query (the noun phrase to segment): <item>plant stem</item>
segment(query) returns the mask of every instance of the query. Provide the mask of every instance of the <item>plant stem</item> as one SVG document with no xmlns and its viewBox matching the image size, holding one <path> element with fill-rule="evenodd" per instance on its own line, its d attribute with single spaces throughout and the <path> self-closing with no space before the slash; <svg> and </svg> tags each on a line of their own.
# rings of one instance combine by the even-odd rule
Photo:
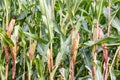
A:
<svg viewBox="0 0 120 80">
<path fill-rule="evenodd" d="M 102 46 L 103 52 L 104 64 L 104 71 L 103 76 L 104 74 L 103 79 L 106 80 L 107 80 L 108 70 L 108 61 L 109 63 L 108 54 L 108 49 L 107 51 L 106 46 L 103 42 Z"/>
<path fill-rule="evenodd" d="M 96 60 L 97 50 L 98 48 L 96 44 L 94 47 L 93 45 L 92 54 L 92 80 L 96 79 L 95 78 L 96 70 Z M 97 20 L 96 25 L 96 27 L 94 27 L 93 32 L 93 41 L 99 40 L 98 39 L 98 28 L 99 24 Z"/>
<path fill-rule="evenodd" d="M 75 35 L 75 31 L 76 30 L 72 29 L 71 34 L 72 39 L 71 37 L 72 41 L 71 39 L 72 43 L 72 46 L 70 60 L 70 72 L 71 80 L 75 80 L 75 76 L 74 75 L 75 71 L 75 67 L 74 67 L 76 60 L 78 47 L 79 43 L 79 39 L 80 37 L 78 31 Z"/>
<path fill-rule="evenodd" d="M 23 49 L 24 47 L 23 51 L 24 49 L 23 54 L 23 63 L 24 67 L 23 65 L 24 72 L 23 70 L 22 80 L 25 80 L 25 51 L 26 53 L 25 47 L 25 43 Z"/>
<path fill-rule="evenodd" d="M 8 66 L 9 56 L 8 47 L 6 46 L 4 46 L 5 50 L 6 62 L 6 80 L 8 80 Z M 6 30 L 8 30 L 8 10 L 6 10 Z"/>
<path fill-rule="evenodd" d="M 8 22 L 9 24 L 8 15 L 9 13 L 7 9 L 6 11 L 6 30 L 8 30 Z"/>
<path fill-rule="evenodd" d="M 9 57 L 8 47 L 5 45 L 4 47 L 6 60 L 6 80 L 8 80 L 8 67 L 9 69 L 8 65 Z M 9 24 L 8 15 L 9 13 L 6 2 L 5 0 L 6 12 L 6 30 L 8 30 L 8 22 Z"/>
<path fill-rule="evenodd" d="M 48 49 L 47 52 L 47 61 L 49 72 L 50 74 L 52 72 L 53 68 L 53 60 L 52 53 L 51 49 Z M 50 80 L 55 80 L 53 78 L 55 77 L 51 76 L 50 75 Z"/>
<path fill-rule="evenodd" d="M 110 17 L 111 13 L 110 15 L 110 9 L 111 5 L 110 0 L 109 0 L 108 4 L 109 2 L 108 11 L 108 37 L 110 34 L 110 26 L 111 28 L 110 23 Z"/>
<path fill-rule="evenodd" d="M 104 59 L 104 75 L 103 73 L 104 77 L 103 75 L 104 80 L 107 80 L 108 70 L 108 61 L 109 63 L 108 56 L 108 51 L 105 47 L 107 46 L 104 44 L 102 44 L 103 51 Z M 108 10 L 108 36 L 110 36 L 110 7 L 111 3 L 110 5 L 110 0 L 108 0 L 108 5 L 109 3 Z"/>
<path fill-rule="evenodd" d="M 13 63 L 12 74 L 12 80 L 15 80 L 16 68 L 16 61 L 15 59 Z"/>
<path fill-rule="evenodd" d="M 117 55 L 120 49 L 120 46 L 119 46 L 115 53 L 114 57 L 112 61 L 111 66 L 112 67 L 115 61 Z"/>
<path fill-rule="evenodd" d="M 74 73 L 74 64 L 72 59 L 71 58 L 70 64 L 70 68 L 71 80 L 75 80 Z"/>
<path fill-rule="evenodd" d="M 113 80 L 112 73 L 113 64 L 114 64 L 116 58 L 118 53 L 120 50 L 120 46 L 119 46 L 116 51 L 113 59 L 110 67 L 110 74 L 111 80 Z"/>
<path fill-rule="evenodd" d="M 9 55 L 8 48 L 5 44 L 4 46 L 5 55 L 6 63 L 6 72 L 5 70 L 6 74 L 6 80 L 8 79 L 8 67 Z"/>
<path fill-rule="evenodd" d="M 31 80 L 31 76 L 32 64 L 32 60 L 30 60 L 30 69 L 28 73 L 28 80 Z"/>
</svg>

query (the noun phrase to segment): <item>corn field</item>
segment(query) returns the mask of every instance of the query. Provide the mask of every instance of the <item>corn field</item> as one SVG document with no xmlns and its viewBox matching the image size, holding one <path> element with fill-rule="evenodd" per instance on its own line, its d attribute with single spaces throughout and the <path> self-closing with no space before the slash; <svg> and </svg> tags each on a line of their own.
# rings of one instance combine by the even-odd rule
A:
<svg viewBox="0 0 120 80">
<path fill-rule="evenodd" d="M 0 0 L 0 80 L 120 80 L 120 0 Z"/>
</svg>

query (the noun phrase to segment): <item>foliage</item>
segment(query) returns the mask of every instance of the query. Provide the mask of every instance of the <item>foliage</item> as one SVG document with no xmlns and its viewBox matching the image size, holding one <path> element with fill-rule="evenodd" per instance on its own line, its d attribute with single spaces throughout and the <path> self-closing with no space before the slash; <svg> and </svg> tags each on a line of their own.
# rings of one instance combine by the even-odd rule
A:
<svg viewBox="0 0 120 80">
<path fill-rule="evenodd" d="M 119 80 L 120 76 L 120 30 L 120 0 L 15 0 L 0 0 L 0 58 L 0 80 L 50 80 L 91 80 Z M 15 23 L 10 22 L 15 18 Z M 108 56 L 106 52 L 106 51 L 108 51 Z M 10 32 L 12 34 L 9 34 L 9 30 Z M 8 75 L 7 73 L 8 70 Z"/>
</svg>

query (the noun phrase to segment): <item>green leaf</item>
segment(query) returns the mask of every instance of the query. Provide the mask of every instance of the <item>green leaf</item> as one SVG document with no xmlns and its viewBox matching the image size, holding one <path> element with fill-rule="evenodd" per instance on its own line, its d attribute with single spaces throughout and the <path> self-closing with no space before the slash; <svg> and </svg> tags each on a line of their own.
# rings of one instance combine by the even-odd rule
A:
<svg viewBox="0 0 120 80">
<path fill-rule="evenodd" d="M 13 41 L 9 38 L 6 32 L 4 32 L 0 27 L 0 36 L 3 40 L 4 42 L 11 46 L 15 46 L 14 45 Z"/>
<path fill-rule="evenodd" d="M 47 44 L 49 42 L 41 38 L 34 34 L 26 32 L 23 33 L 28 37 L 33 38 L 35 40 L 37 40 L 43 43 Z"/>
<path fill-rule="evenodd" d="M 26 10 L 24 11 L 20 14 L 18 15 L 17 20 L 22 20 L 24 19 L 29 15 L 31 14 L 27 11 L 29 10 Z"/>
<path fill-rule="evenodd" d="M 117 28 L 118 33 L 120 33 L 120 20 L 117 18 L 116 18 L 112 21 L 111 25 L 112 23 L 112 28 L 113 26 L 116 30 Z"/>
<path fill-rule="evenodd" d="M 73 19 L 73 15 L 71 6 L 70 5 L 70 0 L 66 0 L 66 4 L 67 10 L 71 19 Z"/>
<path fill-rule="evenodd" d="M 90 46 L 90 47 L 95 45 L 104 43 L 108 42 L 112 42 L 116 41 L 116 42 L 120 41 L 120 36 L 108 36 L 110 37 L 105 37 L 101 39 L 98 39 L 96 42 L 92 41 L 88 41 L 80 45 L 80 47 L 86 46 Z"/>
<path fill-rule="evenodd" d="M 120 2 L 120 0 L 112 0 L 112 4 L 114 4 Z"/>
</svg>

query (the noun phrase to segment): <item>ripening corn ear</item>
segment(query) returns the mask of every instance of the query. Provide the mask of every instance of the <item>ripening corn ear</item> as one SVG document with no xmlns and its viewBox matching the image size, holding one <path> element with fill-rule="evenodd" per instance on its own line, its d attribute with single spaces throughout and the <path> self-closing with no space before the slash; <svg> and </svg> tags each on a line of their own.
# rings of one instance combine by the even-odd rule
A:
<svg viewBox="0 0 120 80">
<path fill-rule="evenodd" d="M 79 37 L 80 39 L 79 33 L 75 34 L 75 30 L 73 28 L 72 30 L 72 34 L 71 32 L 72 38 L 72 47 L 71 56 L 73 56 L 73 60 L 74 64 L 75 64 L 77 53 L 79 42 Z"/>
<path fill-rule="evenodd" d="M 71 80 L 75 80 L 74 74 L 74 70 L 75 68 L 74 67 L 76 59 L 78 48 L 80 36 L 79 33 L 76 33 L 75 35 L 75 30 L 73 28 L 71 34 L 72 42 L 72 46 L 70 60 L 70 70 Z"/>
<path fill-rule="evenodd" d="M 53 68 L 53 60 L 52 53 L 51 49 L 48 49 L 47 52 L 47 61 L 49 72 L 50 74 L 52 72 Z M 50 80 L 54 80 L 53 77 L 50 77 Z"/>
<path fill-rule="evenodd" d="M 37 41 L 34 41 L 34 42 L 30 44 L 29 51 L 28 50 L 30 60 L 32 60 L 34 56 L 35 51 L 37 43 Z"/>
<path fill-rule="evenodd" d="M 16 17 L 12 17 L 14 18 L 11 20 L 9 25 L 7 29 L 7 33 L 9 37 L 10 37 L 13 30 L 16 19 Z"/>
<path fill-rule="evenodd" d="M 30 45 L 28 53 L 30 60 L 30 68 L 33 68 L 32 67 L 32 62 L 34 55 L 36 49 L 37 41 L 32 41 L 34 42 L 30 43 Z M 28 80 L 31 80 L 31 71 L 29 71 L 28 74 Z M 30 69 L 30 70 L 31 70 L 32 69 Z"/>
<path fill-rule="evenodd" d="M 108 55 L 108 49 L 107 51 L 105 43 L 102 43 L 101 45 L 103 50 L 103 54 L 104 62 L 104 68 L 103 79 L 106 80 L 107 80 L 108 70 L 108 60 L 109 62 Z M 98 33 L 99 37 L 100 38 L 104 38 L 104 34 L 101 28 L 99 26 L 98 30 L 99 34 Z"/>
</svg>

